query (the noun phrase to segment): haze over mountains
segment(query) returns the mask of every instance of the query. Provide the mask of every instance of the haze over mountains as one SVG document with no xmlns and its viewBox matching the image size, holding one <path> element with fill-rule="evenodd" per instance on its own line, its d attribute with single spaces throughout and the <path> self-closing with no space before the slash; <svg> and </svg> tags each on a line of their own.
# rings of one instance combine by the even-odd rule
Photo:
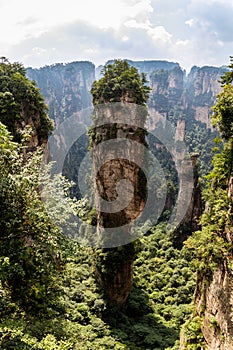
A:
<svg viewBox="0 0 233 350">
<path fill-rule="evenodd" d="M 151 95 L 148 105 L 161 115 L 167 117 L 175 111 L 176 115 L 182 113 L 186 115 L 186 119 L 193 119 L 203 122 L 209 127 L 210 123 L 209 119 L 210 109 L 214 102 L 217 94 L 220 90 L 219 79 L 227 69 L 226 67 L 208 67 L 210 66 L 199 67 L 193 66 L 188 76 L 178 63 L 158 60 L 151 61 L 129 61 L 129 63 L 137 68 L 140 73 L 146 73 L 149 84 L 152 88 Z M 50 115 L 53 120 L 57 123 L 76 112 L 80 110 L 91 106 L 91 98 L 90 89 L 92 84 L 95 79 L 99 79 L 102 66 L 95 67 L 93 63 L 86 61 L 78 61 L 65 64 L 60 63 L 49 66 L 45 66 L 38 69 L 27 68 L 27 76 L 31 79 L 36 81 L 49 107 Z"/>
</svg>

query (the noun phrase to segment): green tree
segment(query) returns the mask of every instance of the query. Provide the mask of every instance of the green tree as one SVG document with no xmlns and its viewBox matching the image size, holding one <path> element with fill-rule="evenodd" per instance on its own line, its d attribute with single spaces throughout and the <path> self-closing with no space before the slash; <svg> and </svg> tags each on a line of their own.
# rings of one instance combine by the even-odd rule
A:
<svg viewBox="0 0 233 350">
<path fill-rule="evenodd" d="M 222 135 L 223 138 L 227 140 L 231 139 L 233 136 L 233 88 L 232 84 L 233 78 L 233 56 L 231 56 L 230 59 L 231 62 L 229 66 L 229 70 L 222 76 L 220 81 L 223 87 L 221 92 L 217 96 L 217 102 L 213 107 L 213 111 L 212 122 L 213 126 L 217 126 Z"/>
<path fill-rule="evenodd" d="M 11 63 L 3 56 L 0 63 L 0 170 L 1 174 L 0 183 L 0 280 L 3 290 L 7 291 L 12 299 L 27 308 L 40 308 L 45 306 L 52 286 L 53 274 L 59 262 L 57 249 L 60 238 L 60 231 L 51 221 L 44 207 L 39 189 L 41 185 L 41 174 L 42 148 L 33 154 L 28 152 L 27 145 L 30 140 L 32 131 L 28 125 L 32 126 L 36 132 L 40 143 L 47 139 L 49 131 L 52 130 L 52 123 L 47 114 L 47 107 L 39 90 L 34 83 L 27 79 L 25 67 L 18 63 Z M 12 142 L 17 139 L 20 143 Z"/>
<path fill-rule="evenodd" d="M 221 133 L 224 139 L 229 140 L 233 135 L 233 86 L 230 84 L 226 84 L 225 86 L 224 84 L 222 91 L 218 94 L 217 98 L 217 102 L 213 108 L 214 114 L 212 118 L 212 122 L 213 126 L 218 126 L 219 130 Z"/>
<path fill-rule="evenodd" d="M 25 124 L 31 124 L 36 130 L 40 144 L 47 138 L 48 132 L 53 129 L 52 122 L 48 115 L 48 109 L 40 92 L 34 81 L 33 82 L 26 78 L 26 69 L 19 63 L 10 63 L 6 58 L 2 58 L 0 65 L 0 121 L 5 124 L 12 133 L 16 136 L 16 132 L 18 128 L 22 129 Z"/>
<path fill-rule="evenodd" d="M 126 60 L 115 60 L 113 64 L 108 64 L 102 69 L 102 73 L 103 77 L 97 81 L 94 81 L 91 89 L 91 93 L 93 97 L 93 101 L 94 105 L 109 102 L 115 102 L 126 101 L 135 103 L 141 105 L 145 105 L 147 100 L 148 100 L 150 89 L 147 83 L 146 77 L 144 73 L 140 75 L 137 69 L 129 64 Z"/>
<path fill-rule="evenodd" d="M 232 270 L 232 243 L 226 232 L 232 227 L 233 221 L 233 200 L 232 195 L 229 191 L 230 181 L 232 179 L 233 159 L 233 88 L 231 84 L 233 80 L 233 72 L 232 70 L 224 74 L 221 80 L 222 84 L 222 91 L 218 94 L 216 103 L 213 107 L 214 114 L 212 120 L 213 125 L 217 127 L 223 139 L 218 141 L 224 143 L 222 151 L 215 154 L 213 158 L 213 169 L 207 176 L 207 184 L 204 194 L 206 202 L 206 207 L 201 219 L 202 230 L 194 233 L 185 243 L 192 256 L 192 265 L 197 271 L 198 289 L 205 283 L 211 283 L 214 270 L 218 270 L 224 265 L 227 269 Z M 187 348 L 191 348 L 192 344 L 199 344 L 199 340 L 203 338 L 200 332 L 200 324 L 189 320 L 184 326 L 184 335 L 186 338 L 186 344 Z M 204 316 L 204 309 L 198 316 L 198 318 Z M 206 294 L 201 297 L 205 300 Z M 228 67 L 233 68 L 233 63 Z M 205 294 L 204 288 L 201 293 Z"/>
<path fill-rule="evenodd" d="M 59 248 L 60 234 L 58 229 L 54 226 L 49 217 L 40 198 L 39 190 L 41 169 L 40 167 L 42 155 L 37 153 L 28 157 L 25 164 L 24 147 L 12 141 L 12 137 L 4 125 L 0 122 L 0 170 L 1 174 L 0 183 L 0 280 L 4 290 L 10 293 L 12 300 L 19 302 L 24 307 L 37 309 L 46 306 L 51 289 L 54 273 L 59 262 Z"/>
</svg>

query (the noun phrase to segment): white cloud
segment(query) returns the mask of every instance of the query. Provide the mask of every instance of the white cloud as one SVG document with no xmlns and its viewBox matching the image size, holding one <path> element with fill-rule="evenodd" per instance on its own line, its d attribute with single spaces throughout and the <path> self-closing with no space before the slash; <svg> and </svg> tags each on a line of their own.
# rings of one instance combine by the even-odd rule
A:
<svg viewBox="0 0 233 350">
<path fill-rule="evenodd" d="M 126 6 L 126 11 L 131 18 L 140 17 L 141 20 L 144 20 L 145 18 L 146 17 L 153 12 L 153 8 L 151 5 L 151 1 L 149 0 L 140 0 L 136 2 L 135 3 L 133 6 Z M 125 3 L 127 4 L 127 2 Z"/>
<path fill-rule="evenodd" d="M 130 38 L 127 36 L 125 35 L 121 38 L 123 42 L 125 42 L 129 41 Z"/>
<path fill-rule="evenodd" d="M 148 30 L 151 26 L 150 20 L 149 22 L 148 20 L 144 22 L 138 22 L 134 19 L 130 19 L 132 20 L 127 20 L 124 24 L 124 26 L 131 28 L 138 28 Z"/>
<path fill-rule="evenodd" d="M 193 18 L 190 19 L 185 21 L 185 25 L 186 24 L 191 27 L 194 27 L 196 23 L 196 20 Z"/>
<path fill-rule="evenodd" d="M 152 38 L 152 40 L 159 44 L 166 43 L 171 43 L 172 34 L 171 34 L 168 32 L 166 30 L 163 26 L 155 26 L 154 28 L 149 20 L 147 20 L 144 22 L 138 22 L 134 19 L 133 19 L 124 23 L 125 26 L 131 28 L 140 29 L 145 30 L 145 32 L 148 36 Z"/>
<path fill-rule="evenodd" d="M 159 26 L 155 27 L 152 27 L 148 29 L 148 33 L 152 38 L 155 42 L 166 44 L 171 44 L 171 42 L 172 34 L 171 34 L 168 32 L 166 30 L 163 26 Z"/>
<path fill-rule="evenodd" d="M 0 30 L 2 34 L 0 38 L 0 54 L 27 65 L 35 66 L 75 60 L 90 60 L 97 64 L 113 58 L 146 59 L 164 59 L 179 62 L 186 68 L 193 65 L 210 64 L 219 65 L 228 63 L 229 56 L 233 54 L 233 0 L 181 0 L 177 1 L 155 0 L 66 0 L 65 3 L 52 0 L 31 1 L 27 0 L 0 0 Z"/>
</svg>

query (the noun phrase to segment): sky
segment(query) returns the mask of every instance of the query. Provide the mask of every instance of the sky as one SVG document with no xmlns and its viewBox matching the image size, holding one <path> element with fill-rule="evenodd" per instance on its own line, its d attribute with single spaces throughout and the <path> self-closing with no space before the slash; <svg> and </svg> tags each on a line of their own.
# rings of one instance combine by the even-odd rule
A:
<svg viewBox="0 0 233 350">
<path fill-rule="evenodd" d="M 233 54 L 233 0 L 91 0 L 66 0 L 62 1 L 48 0 L 0 0 L 0 55 L 8 58 L 10 62 L 20 62 L 26 67 L 39 67 L 61 62 L 66 63 L 76 61 L 91 61 L 97 66 L 103 64 L 108 60 L 118 58 L 136 60 L 165 60 L 179 63 L 184 70 L 189 71 L 192 66 L 217 66 L 228 65 Z"/>
</svg>

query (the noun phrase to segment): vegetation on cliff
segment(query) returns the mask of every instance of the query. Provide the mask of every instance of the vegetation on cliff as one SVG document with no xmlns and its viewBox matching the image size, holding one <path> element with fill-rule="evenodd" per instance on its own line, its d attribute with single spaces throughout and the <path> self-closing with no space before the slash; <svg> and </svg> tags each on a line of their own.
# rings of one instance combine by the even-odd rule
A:
<svg viewBox="0 0 233 350">
<path fill-rule="evenodd" d="M 215 154 L 213 158 L 213 169 L 207 176 L 207 185 L 203 195 L 206 202 L 206 207 L 201 220 L 202 230 L 196 232 L 186 241 L 185 245 L 192 253 L 192 261 L 191 263 L 197 272 L 196 298 L 200 299 L 205 297 L 206 289 L 200 286 L 208 285 L 212 282 L 214 271 L 221 269 L 232 271 L 232 242 L 231 235 L 233 220 L 232 204 L 233 199 L 231 185 L 233 173 L 233 88 L 232 84 L 233 78 L 232 64 L 230 64 L 231 71 L 226 73 L 221 79 L 222 85 L 222 91 L 218 94 L 216 103 L 213 107 L 213 114 L 212 121 L 213 125 L 219 129 L 221 138 L 217 138 L 216 143 L 221 147 L 215 147 Z M 184 327 L 184 335 L 185 339 L 183 344 L 185 349 L 197 349 L 201 346 L 207 346 L 202 331 L 205 309 L 204 303 L 202 309 L 198 311 L 198 315 L 194 315 L 194 319 L 190 319 Z M 195 322 L 197 331 L 190 332 L 190 324 L 193 326 Z M 221 335 L 223 341 L 228 335 L 223 332 Z M 225 305 L 226 310 L 228 305 Z M 198 293 L 204 295 L 197 295 Z"/>
<path fill-rule="evenodd" d="M 116 60 L 111 64 L 106 65 L 102 71 L 103 76 L 98 81 L 94 81 L 91 90 L 94 106 L 103 104 L 108 105 L 112 103 L 123 102 L 125 106 L 124 114 L 121 109 L 118 112 L 111 108 L 112 118 L 109 125 L 102 125 L 95 127 L 95 121 L 103 118 L 104 113 L 108 112 L 104 108 L 96 109 L 93 117 L 94 125 L 89 131 L 90 138 L 90 142 L 93 147 L 93 167 L 95 168 L 97 162 L 100 156 L 95 150 L 95 146 L 100 143 L 113 139 L 117 142 L 121 136 L 120 132 L 124 131 L 124 137 L 133 140 L 135 139 L 139 146 L 134 152 L 138 159 L 142 157 L 140 145 L 145 145 L 146 142 L 145 137 L 146 133 L 143 129 L 146 116 L 146 108 L 143 115 L 138 111 L 134 111 L 134 119 L 131 124 L 125 122 L 125 113 L 130 113 L 130 104 L 145 105 L 148 98 L 150 89 L 146 84 L 147 83 L 145 75 L 140 75 L 137 69 L 129 65 L 128 61 L 120 60 Z M 119 232 L 113 235 L 131 236 L 132 229 L 125 228 L 127 224 L 133 220 L 138 214 L 138 208 L 144 207 L 146 194 L 146 183 L 145 176 L 140 170 L 135 162 L 130 162 L 125 159 L 118 159 L 115 143 L 108 145 L 109 153 L 114 159 L 111 163 L 106 162 L 103 167 L 103 171 L 99 170 L 94 180 L 98 191 L 94 194 L 98 199 L 100 195 L 108 201 L 112 201 L 112 190 L 119 180 L 127 179 L 131 182 L 134 188 L 133 194 L 134 198 L 127 207 L 115 213 L 107 213 L 99 211 L 97 214 L 97 234 L 99 234 L 99 228 L 103 227 L 104 230 L 111 226 Z M 134 243 L 124 244 L 114 248 L 107 248 L 96 253 L 96 274 L 104 290 L 105 295 L 113 302 L 121 306 L 126 303 L 132 288 L 132 275 L 134 252 Z M 121 123 L 113 123 L 112 120 L 120 113 Z M 114 175 L 114 179 L 109 176 L 110 173 Z M 123 196 L 127 196 L 126 192 Z"/>
<path fill-rule="evenodd" d="M 93 104 L 99 104 L 108 102 L 115 102 L 126 101 L 140 105 L 145 105 L 148 99 L 149 95 L 150 89 L 146 84 L 147 82 L 145 74 L 140 75 L 137 69 L 129 64 L 126 60 L 116 60 L 113 64 L 109 64 L 103 67 L 102 74 L 104 76 L 97 81 L 94 81 L 92 86 L 91 91 L 93 98 Z"/>
<path fill-rule="evenodd" d="M 47 138 L 48 134 L 53 128 L 51 119 L 48 116 L 48 109 L 44 101 L 44 99 L 35 83 L 26 78 L 26 69 L 19 63 L 11 63 L 6 59 L 2 59 L 0 66 L 0 121 L 5 124 L 18 140 L 20 139 L 20 133 L 18 129 L 22 129 L 26 124 L 30 124 L 37 134 L 40 145 Z"/>
<path fill-rule="evenodd" d="M 208 175 L 205 196 L 208 206 L 202 220 L 203 229 L 193 234 L 184 247 L 175 246 L 170 232 L 166 232 L 166 223 L 162 222 L 150 229 L 144 237 L 134 243 L 134 264 L 132 289 L 126 303 L 121 307 L 111 302 L 102 288 L 96 281 L 95 272 L 97 264 L 101 270 L 107 260 L 117 263 L 123 252 L 127 255 L 127 247 L 113 252 L 80 247 L 78 243 L 61 234 L 60 228 L 56 225 L 63 217 L 58 217 L 52 221 L 46 210 L 39 191 L 47 179 L 40 169 L 41 155 L 40 150 L 28 155 L 25 163 L 25 146 L 31 136 L 22 131 L 16 138 L 16 128 L 28 123 L 28 116 L 36 113 L 39 122 L 37 131 L 46 138 L 51 128 L 43 98 L 35 84 L 26 80 L 24 67 L 4 61 L 0 66 L 0 119 L 3 123 L 0 127 L 0 230 L 0 348 L 4 350 L 18 349 L 27 350 L 74 350 L 82 348 L 84 350 L 116 349 L 133 350 L 179 350 L 179 332 L 182 324 L 188 320 L 193 308 L 191 303 L 195 285 L 195 270 L 198 276 L 206 276 L 210 281 L 213 271 L 217 269 L 223 260 L 228 261 L 231 251 L 231 245 L 225 236 L 226 228 L 232 227 L 232 201 L 227 192 L 229 181 L 232 175 L 232 88 L 229 74 L 214 109 L 214 120 L 222 133 L 224 141 L 214 158 L 212 172 Z M 129 85 L 123 80 L 128 76 L 121 73 L 125 63 L 120 62 L 121 71 L 113 74 L 114 82 L 121 78 L 124 88 L 121 92 L 116 84 L 116 103 L 121 99 L 144 104 L 149 92 L 146 80 L 130 68 L 129 77 L 140 80 Z M 186 349 L 198 349 L 205 343 L 201 331 L 202 315 L 195 315 L 185 324 Z M 103 103 L 114 98 L 103 75 L 101 83 L 96 82 L 93 86 L 94 104 Z M 198 124 L 197 131 L 190 131 L 189 136 L 194 148 L 198 147 L 198 140 L 202 138 L 202 125 Z M 130 93 L 125 99 L 125 86 L 137 88 L 137 98 Z M 57 201 L 62 207 L 64 218 L 68 214 L 66 204 Z M 60 186 L 67 190 L 69 183 L 62 179 Z M 177 176 L 173 174 L 170 180 L 172 188 Z M 171 163 L 170 159 L 161 155 L 164 163 Z M 209 131 L 203 135 L 208 143 Z M 109 67 L 103 70 L 110 75 Z"/>
</svg>

